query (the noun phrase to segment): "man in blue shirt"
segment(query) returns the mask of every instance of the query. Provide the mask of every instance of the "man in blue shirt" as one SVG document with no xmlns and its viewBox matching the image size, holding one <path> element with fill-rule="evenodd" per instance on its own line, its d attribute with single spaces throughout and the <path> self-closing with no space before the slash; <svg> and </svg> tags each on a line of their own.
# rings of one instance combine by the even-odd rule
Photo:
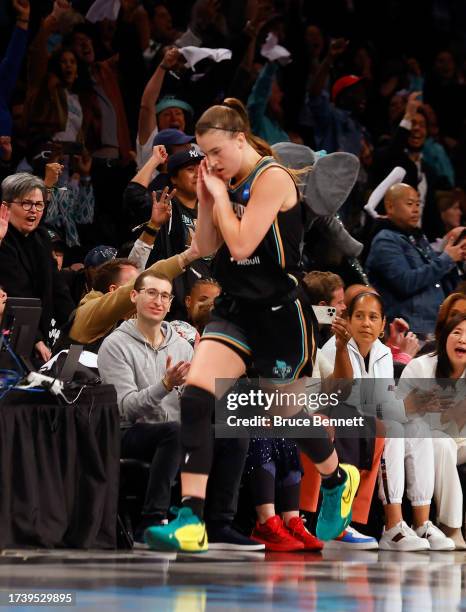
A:
<svg viewBox="0 0 466 612">
<path fill-rule="evenodd" d="M 419 193 L 411 186 L 400 183 L 390 187 L 385 197 L 385 204 L 387 219 L 380 222 L 377 233 L 372 242 L 366 264 L 366 268 L 370 282 L 382 296 L 388 320 L 399 317 L 408 321 L 412 332 L 426 335 L 434 331 L 439 307 L 445 296 L 454 290 L 459 279 L 456 263 L 466 260 L 466 240 L 462 239 L 459 244 L 455 244 L 464 228 L 457 228 L 447 235 L 444 250 L 439 254 L 434 252 L 422 230 L 417 227 L 420 216 Z"/>
</svg>

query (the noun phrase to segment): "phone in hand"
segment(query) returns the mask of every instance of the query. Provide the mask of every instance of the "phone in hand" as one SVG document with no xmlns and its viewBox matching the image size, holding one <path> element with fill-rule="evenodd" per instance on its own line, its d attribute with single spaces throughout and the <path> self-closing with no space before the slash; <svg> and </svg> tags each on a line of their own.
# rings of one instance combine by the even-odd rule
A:
<svg viewBox="0 0 466 612">
<path fill-rule="evenodd" d="M 317 319 L 317 322 L 322 325 L 331 325 L 334 321 L 337 315 L 335 307 L 327 306 L 320 306 L 312 306 Z"/>
<path fill-rule="evenodd" d="M 462 242 L 466 237 L 466 229 L 464 229 L 460 234 L 454 243 L 454 246 L 456 246 Z"/>
</svg>

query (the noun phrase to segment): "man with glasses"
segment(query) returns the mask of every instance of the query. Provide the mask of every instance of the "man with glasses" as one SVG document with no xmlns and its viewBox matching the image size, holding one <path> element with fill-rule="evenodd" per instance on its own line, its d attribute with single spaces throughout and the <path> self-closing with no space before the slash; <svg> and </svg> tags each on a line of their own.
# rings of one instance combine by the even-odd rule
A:
<svg viewBox="0 0 466 612">
<path fill-rule="evenodd" d="M 8 207 L 10 212 L 9 229 L 0 247 L 0 281 L 8 295 L 15 297 L 29 297 L 40 298 L 42 303 L 42 314 L 35 348 L 39 361 L 48 361 L 51 355 L 50 346 L 59 333 L 57 328 L 66 322 L 74 307 L 68 288 L 60 275 L 55 261 L 52 256 L 52 245 L 46 228 L 39 227 L 47 202 L 47 190 L 43 181 L 36 176 L 26 173 L 16 173 L 5 178 L 2 183 L 2 204 Z"/>
<path fill-rule="evenodd" d="M 135 533 L 136 540 L 142 542 L 145 528 L 165 521 L 170 500 L 170 490 L 179 467 L 180 457 L 179 428 L 179 396 L 188 371 L 193 352 L 192 347 L 164 320 L 172 302 L 172 282 L 166 277 L 150 270 L 146 270 L 136 278 L 130 298 L 136 309 L 136 318 L 124 322 L 103 341 L 98 354 L 98 367 L 103 382 L 114 385 L 116 389 L 123 433 L 121 451 L 122 457 L 138 459 L 152 464 L 140 523 Z"/>
</svg>

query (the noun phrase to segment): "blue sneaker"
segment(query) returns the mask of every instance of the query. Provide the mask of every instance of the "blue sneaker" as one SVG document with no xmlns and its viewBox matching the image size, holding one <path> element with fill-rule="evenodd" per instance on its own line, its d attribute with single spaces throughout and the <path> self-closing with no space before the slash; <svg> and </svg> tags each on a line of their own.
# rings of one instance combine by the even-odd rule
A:
<svg viewBox="0 0 466 612">
<path fill-rule="evenodd" d="M 192 552 L 204 552 L 208 550 L 208 540 L 205 525 L 192 511 L 190 507 L 183 507 L 179 508 L 171 507 L 170 512 L 176 515 L 175 519 L 166 525 L 160 525 L 149 527 L 144 534 L 146 542 L 151 550 Z"/>
<path fill-rule="evenodd" d="M 378 543 L 375 538 L 362 534 L 349 525 L 338 537 L 327 542 L 325 546 L 326 549 L 333 549 L 364 550 L 378 550 Z"/>
</svg>

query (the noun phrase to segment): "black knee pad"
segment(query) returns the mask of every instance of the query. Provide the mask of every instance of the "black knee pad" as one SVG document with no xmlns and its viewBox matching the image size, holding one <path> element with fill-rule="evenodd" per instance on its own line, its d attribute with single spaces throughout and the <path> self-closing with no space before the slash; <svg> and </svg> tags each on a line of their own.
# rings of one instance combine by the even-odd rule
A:
<svg viewBox="0 0 466 612">
<path fill-rule="evenodd" d="M 182 461 L 182 470 L 187 472 L 209 474 L 212 460 L 213 436 L 211 422 L 215 407 L 215 396 L 211 393 L 194 385 L 188 385 L 184 390 L 180 401 L 181 409 L 181 441 L 184 453 L 184 457 Z"/>
</svg>

